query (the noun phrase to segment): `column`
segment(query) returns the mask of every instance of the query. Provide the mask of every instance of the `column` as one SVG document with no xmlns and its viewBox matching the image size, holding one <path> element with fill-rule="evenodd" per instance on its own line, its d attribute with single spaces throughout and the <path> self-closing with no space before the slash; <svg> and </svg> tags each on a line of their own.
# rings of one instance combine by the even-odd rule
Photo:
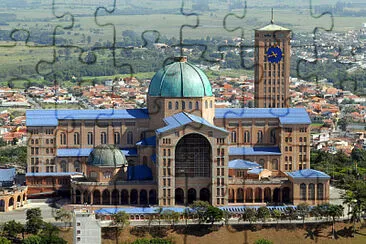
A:
<svg viewBox="0 0 366 244">
<path fill-rule="evenodd" d="M 237 203 L 237 188 L 236 190 L 232 189 L 233 191 L 234 204 L 235 203 Z"/>
<path fill-rule="evenodd" d="M 264 203 L 264 190 L 265 189 L 261 188 L 262 192 L 261 190 L 262 199 L 262 203 Z"/>
<path fill-rule="evenodd" d="M 252 189 L 252 203 L 255 203 L 255 189 Z"/>
</svg>

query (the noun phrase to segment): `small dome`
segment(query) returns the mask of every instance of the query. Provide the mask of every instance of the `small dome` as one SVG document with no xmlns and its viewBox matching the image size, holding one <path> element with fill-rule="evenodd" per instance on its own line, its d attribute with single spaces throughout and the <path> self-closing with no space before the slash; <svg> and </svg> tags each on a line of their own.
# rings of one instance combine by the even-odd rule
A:
<svg viewBox="0 0 366 244">
<path fill-rule="evenodd" d="M 87 164 L 92 166 L 105 167 L 120 167 L 123 165 L 128 165 L 128 163 L 123 153 L 117 148 L 113 145 L 100 145 L 96 147 L 95 147 L 88 157 Z"/>
<path fill-rule="evenodd" d="M 149 87 L 148 96 L 167 97 L 197 97 L 212 96 L 212 90 L 211 85 L 205 73 L 201 70 L 192 64 L 188 62 L 186 57 L 180 57 L 175 59 L 175 62 L 165 66 L 156 73 L 152 79 Z"/>
</svg>

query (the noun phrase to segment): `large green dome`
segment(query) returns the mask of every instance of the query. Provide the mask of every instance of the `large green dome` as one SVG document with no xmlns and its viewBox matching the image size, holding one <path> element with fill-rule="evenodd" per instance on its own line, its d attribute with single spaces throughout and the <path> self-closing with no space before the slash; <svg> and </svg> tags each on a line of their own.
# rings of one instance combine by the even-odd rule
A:
<svg viewBox="0 0 366 244">
<path fill-rule="evenodd" d="M 113 145 L 100 145 L 96 147 L 95 147 L 88 157 L 87 164 L 92 166 L 105 167 L 121 167 L 122 165 L 126 165 L 126 167 L 128 163 L 123 153 L 117 148 Z"/>
<path fill-rule="evenodd" d="M 207 77 L 204 72 L 192 64 L 186 61 L 187 60 L 184 56 L 180 58 L 176 58 L 174 62 L 164 67 L 157 72 L 152 79 L 150 84 L 148 93 L 150 96 L 165 97 L 197 97 L 212 96 L 212 90 L 211 85 Z"/>
</svg>

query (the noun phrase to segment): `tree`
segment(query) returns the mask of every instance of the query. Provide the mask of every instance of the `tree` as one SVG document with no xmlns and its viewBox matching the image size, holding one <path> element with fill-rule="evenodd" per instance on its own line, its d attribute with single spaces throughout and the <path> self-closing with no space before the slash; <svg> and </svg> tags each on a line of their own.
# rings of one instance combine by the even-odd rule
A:
<svg viewBox="0 0 366 244">
<path fill-rule="evenodd" d="M 43 223 L 43 219 L 41 215 L 41 209 L 39 208 L 31 208 L 33 209 L 28 209 L 26 212 L 26 223 L 25 228 L 28 233 L 33 234 L 38 234 L 38 233 L 41 228 Z"/>
<path fill-rule="evenodd" d="M 264 223 L 271 215 L 271 214 L 268 208 L 264 206 L 260 207 L 257 211 L 257 218 L 262 220 Z"/>
<path fill-rule="evenodd" d="M 290 207 L 288 207 L 285 209 L 285 213 L 288 218 L 289 218 L 291 224 L 291 220 L 295 218 L 297 215 L 296 210 L 295 212 L 294 208 Z"/>
<path fill-rule="evenodd" d="M 42 238 L 40 236 L 36 235 L 32 235 L 26 238 L 22 241 L 22 244 L 41 244 L 42 242 Z"/>
<path fill-rule="evenodd" d="M 225 210 L 223 212 L 223 217 L 225 225 L 228 225 L 229 221 L 229 220 L 231 217 L 231 216 L 230 212 L 229 212 Z"/>
<path fill-rule="evenodd" d="M 276 219 L 277 223 L 278 226 L 278 222 L 282 215 L 282 212 L 277 209 L 274 209 L 272 213 L 272 216 Z"/>
<path fill-rule="evenodd" d="M 198 221 L 198 224 L 201 224 L 204 220 L 205 222 L 206 212 L 209 206 L 211 206 L 208 202 L 204 201 L 194 201 L 193 204 L 190 205 L 190 207 L 192 210 L 193 214 L 197 217 Z"/>
<path fill-rule="evenodd" d="M 167 220 L 168 222 L 174 226 L 179 220 L 180 216 L 180 214 L 179 213 L 172 210 L 164 210 L 162 214 L 163 215 L 163 219 Z"/>
<path fill-rule="evenodd" d="M 6 237 L 10 239 L 17 239 L 18 234 L 22 234 L 24 240 L 24 225 L 20 223 L 13 220 L 10 221 L 6 222 L 3 226 L 3 232 L 4 232 Z"/>
<path fill-rule="evenodd" d="M 47 237 L 57 236 L 59 232 L 59 228 L 58 227 L 53 225 L 53 224 L 47 222 L 43 222 L 42 228 L 41 235 Z"/>
<path fill-rule="evenodd" d="M 332 238 L 335 239 L 335 220 L 343 215 L 343 207 L 342 205 L 338 205 L 330 204 L 328 207 L 327 211 L 327 215 L 331 217 L 332 219 Z"/>
<path fill-rule="evenodd" d="M 213 206 L 209 206 L 206 211 L 205 214 L 205 218 L 207 223 L 211 223 L 212 226 L 215 223 L 213 222 L 221 221 L 223 218 L 223 212 L 222 210 L 218 208 Z"/>
<path fill-rule="evenodd" d="M 129 216 L 126 212 L 122 211 L 116 213 L 111 216 L 112 217 L 112 221 L 111 225 L 115 227 L 116 236 L 116 240 L 118 244 L 118 242 L 119 236 L 124 227 L 129 225 Z"/>
<path fill-rule="evenodd" d="M 4 237 L 1 237 L 0 235 L 0 244 L 11 244 L 11 241 Z"/>
<path fill-rule="evenodd" d="M 164 216 L 162 216 L 163 208 L 161 207 L 157 207 L 159 208 L 155 209 L 155 216 L 157 217 L 159 225 L 160 227 L 162 217 Z"/>
<path fill-rule="evenodd" d="M 254 244 L 273 244 L 273 242 L 269 240 L 265 239 L 259 239 L 255 241 Z"/>
<path fill-rule="evenodd" d="M 69 211 L 63 208 L 56 210 L 56 213 L 54 217 L 56 221 L 60 221 L 65 223 L 65 229 L 68 222 L 69 224 L 70 222 L 72 217 L 72 213 Z"/>
<path fill-rule="evenodd" d="M 248 221 L 251 223 L 256 221 L 256 210 L 252 208 L 247 207 L 247 209 L 246 207 L 243 214 L 239 219 L 239 220 Z"/>
<path fill-rule="evenodd" d="M 297 214 L 299 217 L 300 215 L 303 221 L 303 225 L 304 224 L 305 218 L 309 213 L 310 212 L 310 208 L 308 204 L 306 203 L 302 203 L 297 206 Z"/>
</svg>

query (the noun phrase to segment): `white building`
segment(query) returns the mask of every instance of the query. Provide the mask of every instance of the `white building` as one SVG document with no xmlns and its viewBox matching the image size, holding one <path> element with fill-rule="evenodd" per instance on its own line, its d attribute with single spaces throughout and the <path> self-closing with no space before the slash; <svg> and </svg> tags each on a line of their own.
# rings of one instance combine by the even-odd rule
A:
<svg viewBox="0 0 366 244">
<path fill-rule="evenodd" d="M 74 233 L 74 244 L 100 244 L 101 242 L 101 228 L 100 224 L 98 220 L 96 220 L 95 215 L 94 213 L 86 209 L 84 209 L 80 210 L 74 211 L 73 219 Z"/>
</svg>

